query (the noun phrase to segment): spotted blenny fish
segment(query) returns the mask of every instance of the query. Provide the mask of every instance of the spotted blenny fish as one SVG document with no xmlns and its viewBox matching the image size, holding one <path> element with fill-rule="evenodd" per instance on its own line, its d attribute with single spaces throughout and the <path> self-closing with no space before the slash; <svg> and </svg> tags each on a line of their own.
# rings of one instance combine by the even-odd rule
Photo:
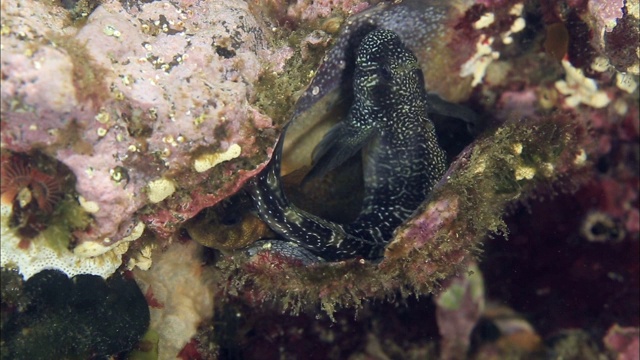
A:
<svg viewBox="0 0 640 360">
<path fill-rule="evenodd" d="M 282 151 L 287 125 L 276 145 L 272 158 L 264 170 L 250 182 L 248 189 L 260 218 L 281 238 L 272 240 L 260 241 L 249 250 L 250 255 L 264 248 L 310 263 L 360 258 L 371 260 L 380 259 L 396 228 L 409 217 L 427 197 L 446 169 L 446 155 L 439 145 L 433 124 L 428 117 L 429 103 L 421 71 L 416 58 L 393 31 L 377 28 L 366 35 L 357 47 L 352 87 L 354 98 L 346 118 L 329 130 L 313 152 L 313 168 L 307 176 L 312 178 L 322 176 L 361 151 L 364 177 L 364 196 L 362 209 L 356 219 L 347 224 L 340 224 L 323 219 L 298 208 L 288 200 L 283 190 L 280 178 Z"/>
</svg>

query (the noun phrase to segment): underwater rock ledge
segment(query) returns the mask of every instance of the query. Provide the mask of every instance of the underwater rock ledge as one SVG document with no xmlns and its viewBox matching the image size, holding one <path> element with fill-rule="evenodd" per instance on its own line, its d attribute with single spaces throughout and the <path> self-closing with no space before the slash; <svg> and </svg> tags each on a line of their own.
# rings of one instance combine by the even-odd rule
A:
<svg viewBox="0 0 640 360">
<path fill-rule="evenodd" d="M 546 2 L 507 0 L 457 1 L 439 27 L 432 47 L 415 51 L 430 89 L 448 101 L 465 103 L 480 115 L 487 130 L 458 154 L 432 196 L 396 232 L 382 262 L 376 264 L 358 259 L 307 267 L 271 252 L 249 259 L 235 246 L 204 250 L 179 229 L 203 209 L 228 199 L 267 163 L 279 127 L 291 112 L 298 92 L 312 80 L 321 57 L 338 38 L 337 28 L 350 16 L 367 8 L 387 12 L 392 2 L 334 1 L 263 2 L 223 1 L 105 1 L 85 13 L 66 9 L 56 2 L 2 2 L 1 102 L 0 107 L 2 182 L 0 252 L 2 268 L 17 268 L 26 280 L 46 268 L 59 268 L 68 276 L 91 273 L 108 279 L 116 271 L 131 267 L 151 309 L 151 327 L 159 332 L 161 356 L 216 356 L 222 336 L 243 338 L 244 355 L 268 346 L 282 357 L 299 353 L 312 334 L 290 336 L 300 328 L 281 328 L 283 313 L 308 313 L 324 344 L 336 348 L 346 342 L 333 338 L 336 324 L 324 324 L 319 307 L 334 320 L 340 307 L 352 320 L 360 310 L 372 323 L 386 319 L 365 309 L 378 299 L 389 299 L 385 312 L 397 314 L 404 299 L 422 294 L 446 294 L 451 279 L 485 280 L 488 290 L 504 286 L 505 297 L 487 291 L 487 298 L 528 314 L 525 303 L 556 310 L 559 317 L 543 323 L 519 319 L 542 348 L 560 347 L 550 341 L 569 326 L 593 330 L 577 305 L 568 316 L 558 304 L 588 303 L 609 331 L 604 343 L 610 356 L 638 353 L 638 257 L 606 256 L 613 254 L 637 254 L 640 230 L 638 157 L 640 132 L 638 79 L 639 75 L 638 1 L 576 1 Z M 370 327 L 355 334 L 345 325 L 350 347 L 341 353 L 378 352 L 378 357 L 422 347 L 435 354 L 433 337 L 408 345 L 381 337 L 378 344 Z M 534 271 L 512 258 L 505 272 L 491 275 L 482 266 L 505 268 L 505 259 L 485 257 L 490 244 L 516 256 L 528 242 L 544 248 L 550 243 L 570 262 L 561 262 L 546 249 L 528 259 Z M 260 347 L 241 329 L 212 320 L 213 315 L 277 325 Z M 238 237 L 270 236 L 268 229 L 253 218 Z M 563 224 L 565 208 L 547 200 L 555 197 L 579 207 L 578 218 Z M 574 287 L 576 278 L 584 284 L 584 297 L 557 290 Z M 414 330 L 401 321 L 390 329 L 399 338 Z M 519 215 L 507 244 L 500 235 L 510 232 L 504 221 Z M 370 336 L 366 351 L 350 345 L 361 335 Z M 396 25 L 411 35 L 414 23 L 396 19 Z M 466 267 L 475 258 L 484 274 Z M 583 341 L 588 345 L 602 338 L 592 334 Z M 565 227 L 559 234 L 539 226 Z M 241 302 L 245 312 L 229 311 Z M 461 317 L 461 311 L 452 310 L 449 318 Z M 433 2 L 415 0 L 419 7 Z M 526 213 L 533 203 L 539 211 Z M 564 322 L 573 316 L 583 322 Z M 545 275 L 538 268 L 554 269 Z M 416 307 L 406 310 L 413 318 Z"/>
<path fill-rule="evenodd" d="M 546 116 L 509 121 L 494 132 L 478 139 L 460 154 L 431 196 L 409 221 L 396 230 L 394 240 L 389 244 L 382 261 L 378 264 L 360 259 L 303 266 L 294 259 L 266 251 L 247 260 L 239 256 L 224 258 L 218 265 L 228 275 L 231 293 L 248 291 L 253 302 L 274 301 L 284 308 L 295 313 L 319 305 L 330 315 L 337 309 L 343 307 L 360 307 L 363 300 L 374 298 L 384 299 L 397 297 L 398 290 L 404 297 L 413 294 L 428 294 L 438 290 L 440 282 L 466 270 L 466 263 L 477 256 L 484 238 L 490 233 L 507 233 L 503 218 L 509 208 L 527 199 L 542 188 L 574 188 L 576 184 L 571 178 L 578 179 L 586 169 L 581 146 L 585 131 L 568 112 L 559 112 Z"/>
<path fill-rule="evenodd" d="M 271 118 L 253 105 L 256 96 L 255 85 L 266 68 L 276 76 L 292 53 L 288 46 L 273 47 L 272 30 L 242 1 L 231 0 L 212 3 L 157 2 L 134 4 L 116 1 L 103 2 L 74 23 L 71 12 L 59 5 L 34 1 L 2 3 L 2 136 L 3 168 L 21 154 L 41 153 L 48 160 L 24 164 L 30 170 L 66 166 L 74 180 L 60 191 L 67 203 L 79 204 L 91 221 L 71 230 L 72 234 L 52 240 L 57 249 L 69 248 L 80 259 L 94 258 L 117 250 L 114 258 L 119 259 L 129 243 L 139 237 L 146 227 L 165 241 L 174 235 L 179 225 L 202 209 L 237 191 L 245 180 L 258 171 L 273 137 Z M 2 264 L 16 263 L 27 277 L 37 272 L 13 246 L 4 246 Z M 14 226 L 6 226 L 14 213 L 3 213 L 3 235 L 15 232 Z M 120 263 L 118 259 L 111 270 L 80 270 L 108 277 Z M 4 196 L 3 204 L 12 207 L 15 197 Z M 79 272 L 63 267 L 70 276 Z M 3 184 L 11 179 L 5 174 Z"/>
</svg>

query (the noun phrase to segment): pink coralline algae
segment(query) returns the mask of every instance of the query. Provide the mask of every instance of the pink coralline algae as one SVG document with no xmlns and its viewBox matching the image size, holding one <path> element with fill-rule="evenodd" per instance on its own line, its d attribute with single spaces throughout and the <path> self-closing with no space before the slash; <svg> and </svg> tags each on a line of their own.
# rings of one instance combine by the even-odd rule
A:
<svg viewBox="0 0 640 360">
<path fill-rule="evenodd" d="M 328 17 L 334 13 L 339 12 L 350 15 L 357 13 L 365 9 L 369 6 L 369 2 L 360 0 L 349 0 L 345 1 L 337 0 L 299 0 L 293 5 L 288 7 L 287 11 L 287 15 L 293 18 L 297 18 L 301 20 L 310 21 L 320 18 L 324 18 Z"/>
<path fill-rule="evenodd" d="M 273 18 L 281 25 L 286 25 L 295 27 L 319 20 L 325 20 L 334 16 L 337 18 L 348 16 L 358 13 L 369 7 L 371 3 L 376 3 L 380 1 L 376 0 L 372 1 L 356 0 L 299 0 L 290 2 L 286 2 L 275 0 L 265 0 L 264 4 L 271 9 Z"/>
<path fill-rule="evenodd" d="M 255 85 L 264 68 L 280 69 L 290 54 L 290 48 L 272 48 L 269 42 L 271 31 L 250 12 L 247 4 L 241 1 L 205 2 L 155 2 L 126 7 L 121 2 L 107 1 L 97 7 L 81 27 L 69 26 L 67 10 L 38 2 L 2 3 L 2 148 L 16 152 L 30 152 L 36 149 L 68 166 L 76 177 L 75 192 L 88 207 L 95 221 L 88 230 L 76 234 L 77 244 L 94 243 L 87 255 L 97 255 L 116 244 L 137 221 L 144 220 L 150 228 L 163 237 L 173 234 L 180 222 L 238 189 L 257 169 L 272 135 L 261 135 L 273 125 L 271 119 L 255 106 Z M 199 158 L 204 165 L 194 168 Z M 213 169 L 219 163 L 233 159 Z"/>
<path fill-rule="evenodd" d="M 620 360 L 626 360 L 637 359 L 640 355 L 640 328 L 621 327 L 617 324 L 614 324 L 608 331 L 604 339 L 604 342 L 607 348 L 615 355 L 615 359 Z"/>
</svg>

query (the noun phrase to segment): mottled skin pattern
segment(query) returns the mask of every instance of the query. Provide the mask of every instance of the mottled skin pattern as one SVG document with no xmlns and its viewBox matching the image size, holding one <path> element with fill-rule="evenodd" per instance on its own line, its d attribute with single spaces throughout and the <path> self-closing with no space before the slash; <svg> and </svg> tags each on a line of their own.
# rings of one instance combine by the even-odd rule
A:
<svg viewBox="0 0 640 360">
<path fill-rule="evenodd" d="M 308 176 L 321 176 L 342 163 L 362 149 L 365 192 L 362 212 L 351 224 L 343 225 L 330 222 L 298 209 L 288 201 L 282 189 L 279 176 L 284 132 L 277 145 L 270 163 L 265 170 L 252 181 L 250 191 L 259 215 L 284 240 L 274 240 L 263 243 L 273 250 L 301 259 L 307 263 L 320 260 L 335 261 L 358 257 L 373 260 L 380 258 L 396 227 L 406 220 L 425 199 L 446 168 L 444 151 L 438 145 L 433 125 L 427 117 L 428 107 L 422 74 L 415 57 L 403 44 L 397 34 L 389 30 L 377 29 L 365 36 L 357 49 L 353 82 L 354 101 L 347 118 L 329 131 L 314 151 L 314 167 Z"/>
<path fill-rule="evenodd" d="M 460 0 L 398 0 L 396 1 L 384 1 L 347 19 L 333 45 L 327 53 L 310 84 L 297 101 L 284 145 L 285 153 L 284 164 L 288 164 L 287 171 L 291 171 L 291 165 L 300 167 L 309 165 L 306 154 L 294 153 L 291 150 L 304 141 L 305 135 L 313 128 L 316 117 L 307 115 L 339 103 L 350 104 L 354 98 L 352 82 L 355 70 L 356 50 L 364 37 L 375 29 L 385 29 L 396 33 L 402 42 L 419 60 L 425 70 L 436 44 L 443 40 L 441 35 L 447 33 L 447 27 L 455 25 L 447 21 L 456 15 Z M 478 121 L 475 113 L 464 107 L 456 106 L 441 99 L 437 94 L 428 93 L 429 112 L 456 118 L 463 120 L 472 134 L 477 134 Z M 311 138 L 320 134 L 312 130 Z M 437 87 L 427 83 L 426 89 Z M 319 109 L 313 109 L 317 104 L 321 104 Z"/>
<path fill-rule="evenodd" d="M 352 65 L 355 59 L 355 50 L 366 35 L 375 29 L 385 29 L 394 31 L 408 49 L 414 53 L 419 51 L 426 52 L 430 50 L 432 41 L 436 35 L 443 32 L 444 21 L 450 8 L 454 5 L 456 1 L 450 0 L 404 0 L 398 1 L 381 3 L 347 19 L 341 32 L 335 43 L 326 55 L 315 77 L 298 101 L 292 118 L 294 119 L 307 110 L 320 99 L 332 91 L 339 88 L 345 89 L 342 84 L 351 82 L 354 69 Z"/>
</svg>

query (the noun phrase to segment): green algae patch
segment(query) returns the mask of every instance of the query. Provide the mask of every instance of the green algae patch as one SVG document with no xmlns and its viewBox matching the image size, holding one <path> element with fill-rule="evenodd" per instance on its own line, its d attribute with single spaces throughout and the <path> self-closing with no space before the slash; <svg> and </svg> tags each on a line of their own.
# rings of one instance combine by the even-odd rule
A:
<svg viewBox="0 0 640 360">
<path fill-rule="evenodd" d="M 478 256 L 483 239 L 491 233 L 507 234 L 507 229 L 502 217 L 514 206 L 534 195 L 541 189 L 550 189 L 579 173 L 582 166 L 579 155 L 583 150 L 578 147 L 583 133 L 569 114 L 560 112 L 538 118 L 515 120 L 478 139 L 459 156 L 430 197 L 409 221 L 396 230 L 395 238 L 388 247 L 383 260 L 377 264 L 359 259 L 306 266 L 268 251 L 262 252 L 250 259 L 240 256 L 226 258 L 217 264 L 229 280 L 226 291 L 232 295 L 248 291 L 260 302 L 274 302 L 285 311 L 296 313 L 319 307 L 331 317 L 336 310 L 343 307 L 360 308 L 365 298 L 388 299 L 438 292 L 441 281 L 465 271 L 467 260 Z"/>
<path fill-rule="evenodd" d="M 302 33 L 308 34 L 312 31 L 308 29 L 306 30 L 299 30 L 291 33 L 289 41 L 295 49 L 292 57 L 288 60 L 282 73 L 276 73 L 267 67 L 263 72 L 256 84 L 256 98 L 254 104 L 263 111 L 277 123 L 282 124 L 288 120 L 292 113 L 293 107 L 297 99 L 300 90 L 305 88 L 315 73 L 323 54 L 316 51 L 306 59 L 303 59 L 300 49 L 294 43 L 303 37 Z M 284 45 L 283 38 L 277 42 L 280 46 Z"/>
<path fill-rule="evenodd" d="M 93 221 L 90 215 L 80 206 L 76 200 L 70 197 L 66 197 L 61 203 L 54 214 L 52 220 L 52 224 L 40 234 L 49 244 L 54 249 L 59 250 L 66 249 L 69 245 L 73 237 L 72 232 L 86 229 Z"/>
<path fill-rule="evenodd" d="M 11 207 L 11 213 L 3 224 L 9 232 L 13 233 L 21 239 L 20 247 L 28 248 L 31 241 L 37 240 L 46 242 L 47 246 L 59 253 L 69 248 L 73 238 L 73 232 L 84 229 L 93 221 L 89 213 L 81 206 L 76 198 L 75 185 L 75 178 L 69 169 L 63 164 L 38 151 L 33 151 L 29 154 L 14 152 L 2 149 L 2 192 L 4 204 Z"/>
<path fill-rule="evenodd" d="M 282 51 L 286 46 L 293 50 L 292 55 L 288 58 L 282 71 L 274 72 L 267 63 L 255 87 L 255 98 L 253 104 L 262 110 L 278 124 L 285 124 L 293 113 L 294 106 L 300 95 L 314 77 L 326 52 L 331 48 L 330 44 L 336 36 L 341 24 L 348 15 L 336 9 L 331 17 L 302 21 L 296 25 L 294 30 L 290 30 L 285 26 L 274 26 L 278 30 L 273 32 L 273 37 L 270 46 L 277 51 Z M 266 13 L 271 13 L 270 19 L 281 18 L 285 15 L 280 13 L 285 9 L 271 3 L 260 5 Z"/>
<path fill-rule="evenodd" d="M 159 346 L 159 335 L 157 331 L 150 329 L 146 333 L 142 338 L 134 350 L 129 353 L 126 360 L 157 360 L 159 357 L 158 344 Z"/>
</svg>

